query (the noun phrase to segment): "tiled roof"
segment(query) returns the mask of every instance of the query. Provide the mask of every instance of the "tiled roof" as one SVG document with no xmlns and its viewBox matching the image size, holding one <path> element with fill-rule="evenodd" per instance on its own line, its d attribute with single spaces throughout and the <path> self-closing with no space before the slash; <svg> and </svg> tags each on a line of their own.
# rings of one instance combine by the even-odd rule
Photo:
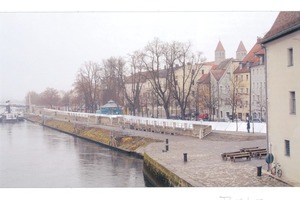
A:
<svg viewBox="0 0 300 200">
<path fill-rule="evenodd" d="M 215 51 L 225 51 L 225 50 L 221 42 L 222 41 L 219 41 Z"/>
<path fill-rule="evenodd" d="M 237 51 L 238 52 L 242 52 L 247 51 L 242 41 L 240 41 Z"/>
<path fill-rule="evenodd" d="M 199 80 L 196 82 L 199 84 L 209 84 L 210 82 L 210 74 L 203 74 Z"/>
<path fill-rule="evenodd" d="M 224 60 L 215 68 L 218 69 L 227 69 L 228 64 L 234 59 L 231 58 L 229 58 Z"/>
<path fill-rule="evenodd" d="M 243 63 L 249 63 L 258 64 L 260 61 L 259 57 L 255 56 L 258 55 L 264 55 L 264 51 L 266 51 L 262 48 L 261 43 L 261 38 L 257 38 L 257 42 L 256 43 L 245 57 L 242 62 Z"/>
<path fill-rule="evenodd" d="M 249 67 L 245 66 L 241 67 L 238 67 L 234 72 L 234 74 L 249 73 L 250 73 L 250 71 Z"/>
<path fill-rule="evenodd" d="M 262 42 L 265 43 L 289 33 L 294 31 L 300 28 L 300 12 L 298 11 L 283 11 L 279 13 L 272 27 L 271 28 L 264 37 Z"/>
<path fill-rule="evenodd" d="M 211 74 L 214 76 L 217 81 L 219 81 L 225 72 L 227 70 L 223 69 L 214 69 L 216 70 L 211 70 Z"/>
</svg>

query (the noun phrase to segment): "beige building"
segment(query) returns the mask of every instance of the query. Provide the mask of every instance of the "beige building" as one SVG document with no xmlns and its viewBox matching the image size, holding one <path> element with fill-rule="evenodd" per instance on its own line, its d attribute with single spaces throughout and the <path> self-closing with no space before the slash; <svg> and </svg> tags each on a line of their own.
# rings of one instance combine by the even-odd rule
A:
<svg viewBox="0 0 300 200">
<path fill-rule="evenodd" d="M 282 179 L 289 181 L 300 187 L 300 155 L 299 157 L 300 149 L 300 78 L 299 79 L 300 71 L 300 12 L 280 12 L 269 32 L 263 38 L 262 42 L 265 47 L 266 53 L 267 81 L 267 105 L 268 119 L 267 117 L 268 146 L 269 152 L 274 155 L 273 167 L 275 162 L 281 164 L 282 174 Z"/>
<path fill-rule="evenodd" d="M 236 108 L 236 112 L 238 119 L 245 121 L 248 119 L 250 110 L 250 70 L 248 65 L 242 66 L 242 62 L 238 68 L 234 71 L 235 81 L 236 98 L 237 100 Z"/>
</svg>

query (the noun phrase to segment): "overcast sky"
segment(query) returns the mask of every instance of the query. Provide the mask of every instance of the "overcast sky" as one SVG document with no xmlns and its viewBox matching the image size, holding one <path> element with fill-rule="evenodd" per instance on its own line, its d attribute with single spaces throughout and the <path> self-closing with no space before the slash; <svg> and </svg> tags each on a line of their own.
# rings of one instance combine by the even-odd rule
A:
<svg viewBox="0 0 300 200">
<path fill-rule="evenodd" d="M 66 91 L 71 89 L 77 72 L 85 61 L 93 61 L 101 63 L 103 59 L 107 59 L 112 56 L 126 56 L 136 50 L 142 49 L 145 45 L 156 37 L 166 42 L 177 41 L 184 42 L 191 41 L 194 50 L 203 52 L 208 61 L 213 61 L 215 48 L 220 39 L 226 51 L 226 57 L 234 57 L 239 43 L 242 40 L 248 52 L 255 43 L 258 36 L 262 37 L 271 27 L 279 12 L 236 12 L 210 12 L 115 12 L 0 12 L 0 103 L 5 100 L 23 100 L 28 91 L 42 92 L 48 87 Z"/>
</svg>

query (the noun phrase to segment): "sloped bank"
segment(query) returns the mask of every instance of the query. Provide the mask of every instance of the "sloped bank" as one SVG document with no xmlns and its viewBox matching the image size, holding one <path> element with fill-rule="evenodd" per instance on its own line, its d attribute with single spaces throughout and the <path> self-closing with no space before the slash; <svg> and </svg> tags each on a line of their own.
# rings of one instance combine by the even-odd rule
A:
<svg viewBox="0 0 300 200">
<path fill-rule="evenodd" d="M 160 140 L 156 140 L 154 139 L 136 136 L 130 136 L 116 132 L 104 129 L 91 127 L 86 127 L 85 125 L 73 123 L 68 121 L 64 121 L 55 119 L 45 119 L 38 115 L 26 115 L 25 119 L 32 122 L 37 123 L 49 128 L 96 143 L 108 148 L 125 153 L 131 156 L 134 156 L 144 160 L 143 168 L 144 176 L 147 181 L 147 186 L 164 187 L 191 187 L 192 185 L 187 182 L 179 177 L 171 171 L 166 168 L 149 156 L 146 152 L 142 153 L 138 153 L 137 149 L 141 147 L 145 147 L 149 144 L 155 142 L 163 142 Z"/>
<path fill-rule="evenodd" d="M 104 129 L 91 127 L 87 127 L 83 125 L 70 122 L 52 119 L 43 120 L 43 118 L 39 116 L 35 115 L 26 115 L 26 120 L 33 122 L 38 123 L 46 127 L 74 136 L 93 142 L 97 143 L 108 148 L 116 150 L 134 156 L 138 158 L 143 158 L 142 154 L 135 151 L 140 147 L 144 147 L 153 142 L 161 142 L 161 140 L 157 140 L 149 138 L 142 137 L 136 136 L 130 136 L 119 133 L 116 131 L 112 131 Z"/>
</svg>

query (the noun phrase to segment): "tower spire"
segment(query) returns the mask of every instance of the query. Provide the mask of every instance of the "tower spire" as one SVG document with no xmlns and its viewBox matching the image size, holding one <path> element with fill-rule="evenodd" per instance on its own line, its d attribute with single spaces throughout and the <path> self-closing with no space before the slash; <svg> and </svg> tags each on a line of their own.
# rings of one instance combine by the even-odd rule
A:
<svg viewBox="0 0 300 200">
<path fill-rule="evenodd" d="M 236 59 L 242 61 L 245 56 L 247 55 L 247 51 L 242 41 L 240 41 L 239 45 L 236 51 Z"/>
<path fill-rule="evenodd" d="M 218 64 L 222 61 L 225 60 L 225 50 L 220 40 L 219 41 L 215 50 L 215 63 Z"/>
</svg>

